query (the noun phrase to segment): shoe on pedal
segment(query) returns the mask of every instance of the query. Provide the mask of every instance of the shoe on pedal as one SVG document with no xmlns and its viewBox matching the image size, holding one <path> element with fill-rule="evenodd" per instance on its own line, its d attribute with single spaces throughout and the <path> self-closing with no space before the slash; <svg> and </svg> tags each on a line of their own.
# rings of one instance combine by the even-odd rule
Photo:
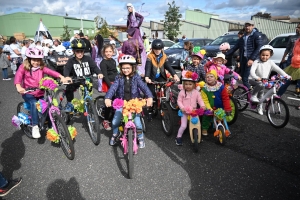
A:
<svg viewBox="0 0 300 200">
<path fill-rule="evenodd" d="M 32 137 L 36 139 L 40 138 L 41 136 L 40 131 L 38 125 L 36 125 L 32 127 Z"/>
<path fill-rule="evenodd" d="M 140 134 L 138 134 L 138 138 L 139 148 L 145 148 L 144 134 L 142 133 Z"/>
<path fill-rule="evenodd" d="M 257 103 L 259 102 L 259 98 L 258 100 L 257 96 L 252 96 L 250 99 L 252 102 Z"/>
<path fill-rule="evenodd" d="M 183 137 L 176 137 L 175 141 L 177 146 L 182 146 L 183 145 L 182 138 Z"/>
<path fill-rule="evenodd" d="M 121 135 L 121 133 L 116 133 L 118 134 L 113 134 L 110 140 L 109 145 L 111 146 L 115 146 L 118 140 Z"/>
<path fill-rule="evenodd" d="M 72 112 L 74 109 L 74 107 L 72 103 L 70 102 L 69 101 L 66 105 L 65 110 L 65 112 Z"/>
<path fill-rule="evenodd" d="M 106 120 L 105 119 L 102 123 L 103 128 L 108 131 L 112 129 L 111 128 L 108 121 Z"/>
<path fill-rule="evenodd" d="M 257 111 L 259 115 L 263 115 L 263 110 L 262 105 L 260 105 L 257 107 Z"/>
</svg>

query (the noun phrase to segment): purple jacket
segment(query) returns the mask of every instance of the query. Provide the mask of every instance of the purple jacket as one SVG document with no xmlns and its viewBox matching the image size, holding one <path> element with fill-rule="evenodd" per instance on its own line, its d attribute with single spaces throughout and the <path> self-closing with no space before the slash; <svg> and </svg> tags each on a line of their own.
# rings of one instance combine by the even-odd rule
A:
<svg viewBox="0 0 300 200">
<path fill-rule="evenodd" d="M 17 71 L 16 76 L 15 74 L 14 84 L 21 84 L 22 87 L 26 89 L 26 88 L 33 87 L 39 87 L 39 82 L 44 76 L 46 74 L 53 77 L 58 78 L 59 78 L 60 74 L 46 67 L 42 68 L 44 69 L 39 69 L 35 71 L 31 71 L 31 75 L 30 72 L 30 71 L 25 70 L 23 64 L 22 64 Z M 29 92 L 26 94 L 30 94 L 36 97 L 39 97 L 44 95 L 44 91 L 40 90 L 35 90 L 37 91 Z"/>
<path fill-rule="evenodd" d="M 142 80 L 140 76 L 137 74 L 136 74 L 132 77 L 131 82 L 131 99 L 138 98 L 140 98 L 141 97 L 139 89 L 143 92 L 146 98 L 153 98 L 153 96 L 150 90 L 147 86 Z M 106 94 L 105 99 L 111 99 L 114 97 L 124 99 L 124 77 L 119 75 L 118 75 Z"/>
<path fill-rule="evenodd" d="M 129 39 L 123 43 L 122 48 L 122 53 L 126 55 L 130 55 L 136 58 L 137 58 L 137 54 L 136 47 L 138 44 L 139 48 L 139 53 L 141 54 L 143 50 L 144 46 L 143 45 L 139 43 L 137 39 L 129 38 L 131 39 Z"/>
<path fill-rule="evenodd" d="M 133 28 L 139 28 L 142 24 L 144 17 L 138 13 L 136 11 L 135 14 L 136 20 L 133 19 L 132 12 L 130 13 L 129 14 L 127 18 L 127 27 L 128 29 Z"/>
</svg>

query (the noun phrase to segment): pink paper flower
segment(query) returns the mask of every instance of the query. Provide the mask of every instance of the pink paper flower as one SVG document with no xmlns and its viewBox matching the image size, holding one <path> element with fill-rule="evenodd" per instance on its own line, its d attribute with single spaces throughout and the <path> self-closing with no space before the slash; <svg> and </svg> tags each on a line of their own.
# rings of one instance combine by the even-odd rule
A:
<svg viewBox="0 0 300 200">
<path fill-rule="evenodd" d="M 182 73 L 182 77 L 185 77 L 187 71 L 185 70 L 183 70 Z"/>
<path fill-rule="evenodd" d="M 196 110 L 198 116 L 202 116 L 204 113 L 204 109 L 200 108 Z"/>
<path fill-rule="evenodd" d="M 195 80 L 199 79 L 198 78 L 198 74 L 197 73 L 193 73 L 192 75 L 192 79 Z"/>
<path fill-rule="evenodd" d="M 118 98 L 114 100 L 113 103 L 113 108 L 117 110 L 118 109 L 122 108 L 124 104 L 124 101 L 121 99 Z"/>
<path fill-rule="evenodd" d="M 198 115 L 196 110 L 191 110 L 193 111 L 189 114 L 193 117 L 196 117 Z"/>
<path fill-rule="evenodd" d="M 53 80 L 49 79 L 45 80 L 44 80 L 42 84 L 42 86 L 46 87 L 52 90 L 54 90 L 57 86 L 57 85 Z"/>
<path fill-rule="evenodd" d="M 193 110 L 191 106 L 188 106 L 184 107 L 185 112 L 188 114 L 190 114 L 192 111 Z"/>
</svg>

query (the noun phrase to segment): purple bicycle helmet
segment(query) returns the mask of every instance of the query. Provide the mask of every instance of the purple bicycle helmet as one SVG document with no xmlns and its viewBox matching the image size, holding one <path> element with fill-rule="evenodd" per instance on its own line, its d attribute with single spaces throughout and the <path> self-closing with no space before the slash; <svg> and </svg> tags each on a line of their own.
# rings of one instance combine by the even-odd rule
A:
<svg viewBox="0 0 300 200">
<path fill-rule="evenodd" d="M 27 58 L 43 58 L 43 56 L 44 58 L 43 51 L 37 48 L 27 48 L 25 54 Z"/>
</svg>

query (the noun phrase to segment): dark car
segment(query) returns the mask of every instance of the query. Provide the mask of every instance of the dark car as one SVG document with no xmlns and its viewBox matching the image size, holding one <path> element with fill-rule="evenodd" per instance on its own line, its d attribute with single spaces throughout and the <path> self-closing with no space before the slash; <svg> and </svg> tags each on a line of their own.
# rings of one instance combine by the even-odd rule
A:
<svg viewBox="0 0 300 200">
<path fill-rule="evenodd" d="M 110 43 L 110 39 L 106 38 L 104 38 L 104 44 L 109 44 Z M 121 46 L 120 42 L 115 40 L 116 44 L 116 48 L 122 47 Z"/>
<path fill-rule="evenodd" d="M 229 43 L 231 48 L 238 42 L 239 38 L 237 34 L 233 33 L 228 33 L 228 34 L 221 36 L 217 38 L 208 45 L 207 44 L 204 48 L 206 51 L 206 56 L 209 57 L 215 57 L 218 52 L 220 52 L 219 47 L 222 43 L 226 42 Z M 262 38 L 263 44 L 264 45 L 268 43 L 268 39 L 266 35 L 264 34 L 262 34 Z"/>
<path fill-rule="evenodd" d="M 190 39 L 184 40 L 174 44 L 174 45 L 170 47 L 166 50 L 164 51 L 168 57 L 168 59 L 172 67 L 180 69 L 180 62 L 181 54 L 183 50 L 184 44 L 185 41 L 189 41 L 193 43 L 194 46 L 200 46 L 201 48 L 206 45 L 213 41 L 212 39 L 200 38 L 192 38 L 194 39 Z"/>
</svg>

